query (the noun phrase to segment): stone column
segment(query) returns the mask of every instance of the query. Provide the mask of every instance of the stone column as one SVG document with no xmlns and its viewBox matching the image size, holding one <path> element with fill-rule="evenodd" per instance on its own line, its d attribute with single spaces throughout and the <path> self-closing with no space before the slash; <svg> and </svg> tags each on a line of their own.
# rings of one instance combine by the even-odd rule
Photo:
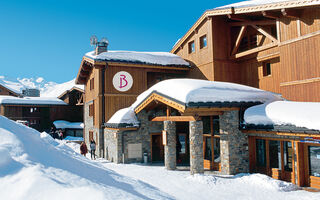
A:
<svg viewBox="0 0 320 200">
<path fill-rule="evenodd" d="M 203 147 L 203 122 L 201 121 L 190 121 L 189 124 L 189 128 L 190 136 L 189 134 L 190 150 L 190 172 L 191 174 L 204 173 L 204 166 Z"/>
<path fill-rule="evenodd" d="M 167 170 L 172 170 L 176 169 L 176 127 L 175 122 L 171 121 L 164 121 L 164 129 L 167 133 L 167 144 L 165 147 L 165 166 Z"/>
<path fill-rule="evenodd" d="M 235 110 L 236 111 L 225 111 L 223 115 L 220 115 L 220 138 L 221 160 L 221 173 L 225 174 L 249 173 L 249 159 L 248 142 L 248 138 L 246 134 L 242 133 L 239 129 L 239 111 Z"/>
</svg>

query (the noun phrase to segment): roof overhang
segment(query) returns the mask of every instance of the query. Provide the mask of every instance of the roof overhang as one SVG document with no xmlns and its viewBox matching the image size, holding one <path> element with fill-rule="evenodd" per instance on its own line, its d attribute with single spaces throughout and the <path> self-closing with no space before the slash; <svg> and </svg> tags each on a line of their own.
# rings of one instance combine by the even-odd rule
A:
<svg viewBox="0 0 320 200">
<path fill-rule="evenodd" d="M 73 87 L 69 90 L 67 90 L 57 97 L 58 98 L 60 99 L 61 98 L 68 93 L 73 91 L 74 90 L 78 91 L 82 93 L 84 93 L 84 90 L 75 86 Z"/>
<path fill-rule="evenodd" d="M 205 11 L 202 15 L 188 31 L 174 46 L 170 52 L 175 53 L 194 32 L 197 32 L 198 27 L 207 20 L 211 20 L 212 17 L 219 16 L 235 14 L 260 13 L 259 12 L 262 14 L 263 11 L 269 11 L 285 9 L 296 8 L 301 8 L 313 6 L 320 6 L 320 0 L 295 0 L 293 1 L 280 2 L 274 3 L 270 3 L 262 5 L 258 5 L 239 7 L 230 7 L 219 9 L 214 9 Z"/>
</svg>

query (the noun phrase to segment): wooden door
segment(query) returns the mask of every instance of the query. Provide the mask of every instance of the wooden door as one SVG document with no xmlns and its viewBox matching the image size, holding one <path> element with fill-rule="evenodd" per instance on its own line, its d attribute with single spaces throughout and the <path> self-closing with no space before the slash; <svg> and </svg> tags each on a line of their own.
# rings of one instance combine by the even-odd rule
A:
<svg viewBox="0 0 320 200">
<path fill-rule="evenodd" d="M 152 162 L 163 162 L 164 160 L 164 148 L 162 142 L 162 135 L 159 133 L 155 134 L 152 134 L 151 137 L 151 158 Z"/>
</svg>

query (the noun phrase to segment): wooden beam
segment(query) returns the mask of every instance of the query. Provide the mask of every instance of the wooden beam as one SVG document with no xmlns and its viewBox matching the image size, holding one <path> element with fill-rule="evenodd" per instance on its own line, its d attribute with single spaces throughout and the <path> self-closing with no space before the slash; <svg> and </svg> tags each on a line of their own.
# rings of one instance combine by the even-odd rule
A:
<svg viewBox="0 0 320 200">
<path fill-rule="evenodd" d="M 238 107 L 223 107 L 219 108 L 215 107 L 209 108 L 203 108 L 199 107 L 201 108 L 187 108 L 184 113 L 195 113 L 210 112 L 229 111 L 236 110 L 240 110 L 240 108 Z"/>
<path fill-rule="evenodd" d="M 152 121 L 173 121 L 180 122 L 195 121 L 199 120 L 199 117 L 193 116 L 158 116 L 160 117 L 156 117 L 151 120 Z"/>
<path fill-rule="evenodd" d="M 248 130 L 242 130 L 243 133 L 250 134 L 259 134 L 270 135 L 287 136 L 305 137 L 319 137 L 319 134 L 315 134 L 301 133 L 295 133 L 283 132 L 267 131 Z"/>
<path fill-rule="evenodd" d="M 244 21 L 242 22 L 247 21 L 249 21 L 247 20 L 249 19 L 242 16 L 233 14 L 229 14 L 227 15 L 229 19 L 239 21 Z"/>
<path fill-rule="evenodd" d="M 277 39 L 270 34 L 266 31 L 262 29 L 262 28 L 255 25 L 251 25 L 252 27 L 256 29 L 256 30 L 264 35 L 270 39 L 274 42 L 278 42 Z"/>
<path fill-rule="evenodd" d="M 258 21 L 251 21 L 235 22 L 231 22 L 227 24 L 230 26 L 241 26 L 256 25 L 272 25 L 276 23 L 276 21 L 274 20 L 262 20 Z"/>
<path fill-rule="evenodd" d="M 239 34 L 237 38 L 233 49 L 231 53 L 231 55 L 234 55 L 238 50 L 242 39 L 245 33 L 247 26 L 242 26 L 240 30 Z"/>
<path fill-rule="evenodd" d="M 197 116 L 210 116 L 219 115 L 223 115 L 224 112 L 222 111 L 204 111 L 200 112 L 196 112 L 190 113 L 192 112 L 184 113 L 181 115 L 190 116 L 188 115 Z"/>
<path fill-rule="evenodd" d="M 90 66 L 89 66 L 87 62 L 84 62 L 83 66 L 82 64 L 82 71 L 89 71 L 93 68 Z"/>
<path fill-rule="evenodd" d="M 283 16 L 290 18 L 294 18 L 294 19 L 302 17 L 301 16 L 301 10 L 292 10 L 291 8 L 291 10 L 283 8 L 282 10 L 281 8 L 281 12 Z"/>
<path fill-rule="evenodd" d="M 273 42 L 263 46 L 254 48 L 240 53 L 238 53 L 231 57 L 230 59 L 235 59 L 239 58 L 255 53 L 265 50 L 272 48 L 278 45 L 278 44 Z"/>
<path fill-rule="evenodd" d="M 262 15 L 267 18 L 276 19 L 280 18 L 280 16 L 281 14 L 273 12 L 267 11 L 262 11 Z"/>
</svg>

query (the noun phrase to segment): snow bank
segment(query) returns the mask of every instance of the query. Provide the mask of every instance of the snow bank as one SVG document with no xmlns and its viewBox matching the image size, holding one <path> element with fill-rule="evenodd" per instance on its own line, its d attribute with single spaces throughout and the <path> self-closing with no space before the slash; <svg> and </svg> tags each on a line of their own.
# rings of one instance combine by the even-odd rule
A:
<svg viewBox="0 0 320 200">
<path fill-rule="evenodd" d="M 158 92 L 183 103 L 196 102 L 215 102 L 219 101 L 222 102 L 226 101 L 230 102 L 234 101 L 239 102 L 243 101 L 246 102 L 256 101 L 263 102 L 281 100 L 280 96 L 270 92 L 265 91 L 255 88 L 238 84 L 232 83 L 213 81 L 202 80 L 192 79 L 171 79 L 169 80 L 161 81 L 150 88 L 146 91 L 141 94 L 137 97 L 137 101 L 133 104 L 133 108 L 137 106 L 149 95 L 153 92 Z"/>
<path fill-rule="evenodd" d="M 65 128 L 74 129 L 82 129 L 84 128 L 84 124 L 81 122 L 70 122 L 63 120 L 58 120 L 53 122 L 54 126 L 58 129 L 67 129 Z"/>
<path fill-rule="evenodd" d="M 135 125 L 139 125 L 139 122 L 135 114 L 134 110 L 130 107 L 128 108 L 126 108 L 118 110 L 109 120 L 107 123 L 126 123 Z"/>
<path fill-rule="evenodd" d="M 92 59 L 97 60 L 104 61 L 123 62 L 142 63 L 146 64 L 165 65 L 175 65 L 190 66 L 190 64 L 180 57 L 174 54 L 166 52 L 147 52 L 125 51 L 110 51 L 102 53 L 96 56 L 94 51 L 91 52 L 88 52 L 85 56 Z"/>
<path fill-rule="evenodd" d="M 274 101 L 276 102 L 267 103 L 249 108 L 245 112 L 244 119 L 247 124 L 253 124 L 257 125 L 261 124 L 266 125 L 273 125 L 271 124 L 280 125 L 293 125 L 299 127 L 304 127 L 306 128 L 320 130 L 320 114 L 319 116 L 320 110 L 320 103 L 314 102 L 304 102 L 282 101 Z"/>
<path fill-rule="evenodd" d="M 94 163 L 81 155 L 75 152 L 69 147 L 52 139 L 48 134 L 39 132 L 33 129 L 17 123 L 0 115 L 0 133 L 1 137 L 0 144 L 0 198 L 13 200 L 62 199 L 76 200 L 81 199 L 93 199 L 97 200 L 112 199 L 172 199 L 170 196 L 154 187 L 141 181 L 126 177 L 103 167 L 98 163 Z"/>
<path fill-rule="evenodd" d="M 58 98 L 50 97 L 24 97 L 22 98 L 10 96 L 0 96 L 0 104 L 18 104 L 37 105 L 66 105 L 68 104 Z"/>
</svg>

